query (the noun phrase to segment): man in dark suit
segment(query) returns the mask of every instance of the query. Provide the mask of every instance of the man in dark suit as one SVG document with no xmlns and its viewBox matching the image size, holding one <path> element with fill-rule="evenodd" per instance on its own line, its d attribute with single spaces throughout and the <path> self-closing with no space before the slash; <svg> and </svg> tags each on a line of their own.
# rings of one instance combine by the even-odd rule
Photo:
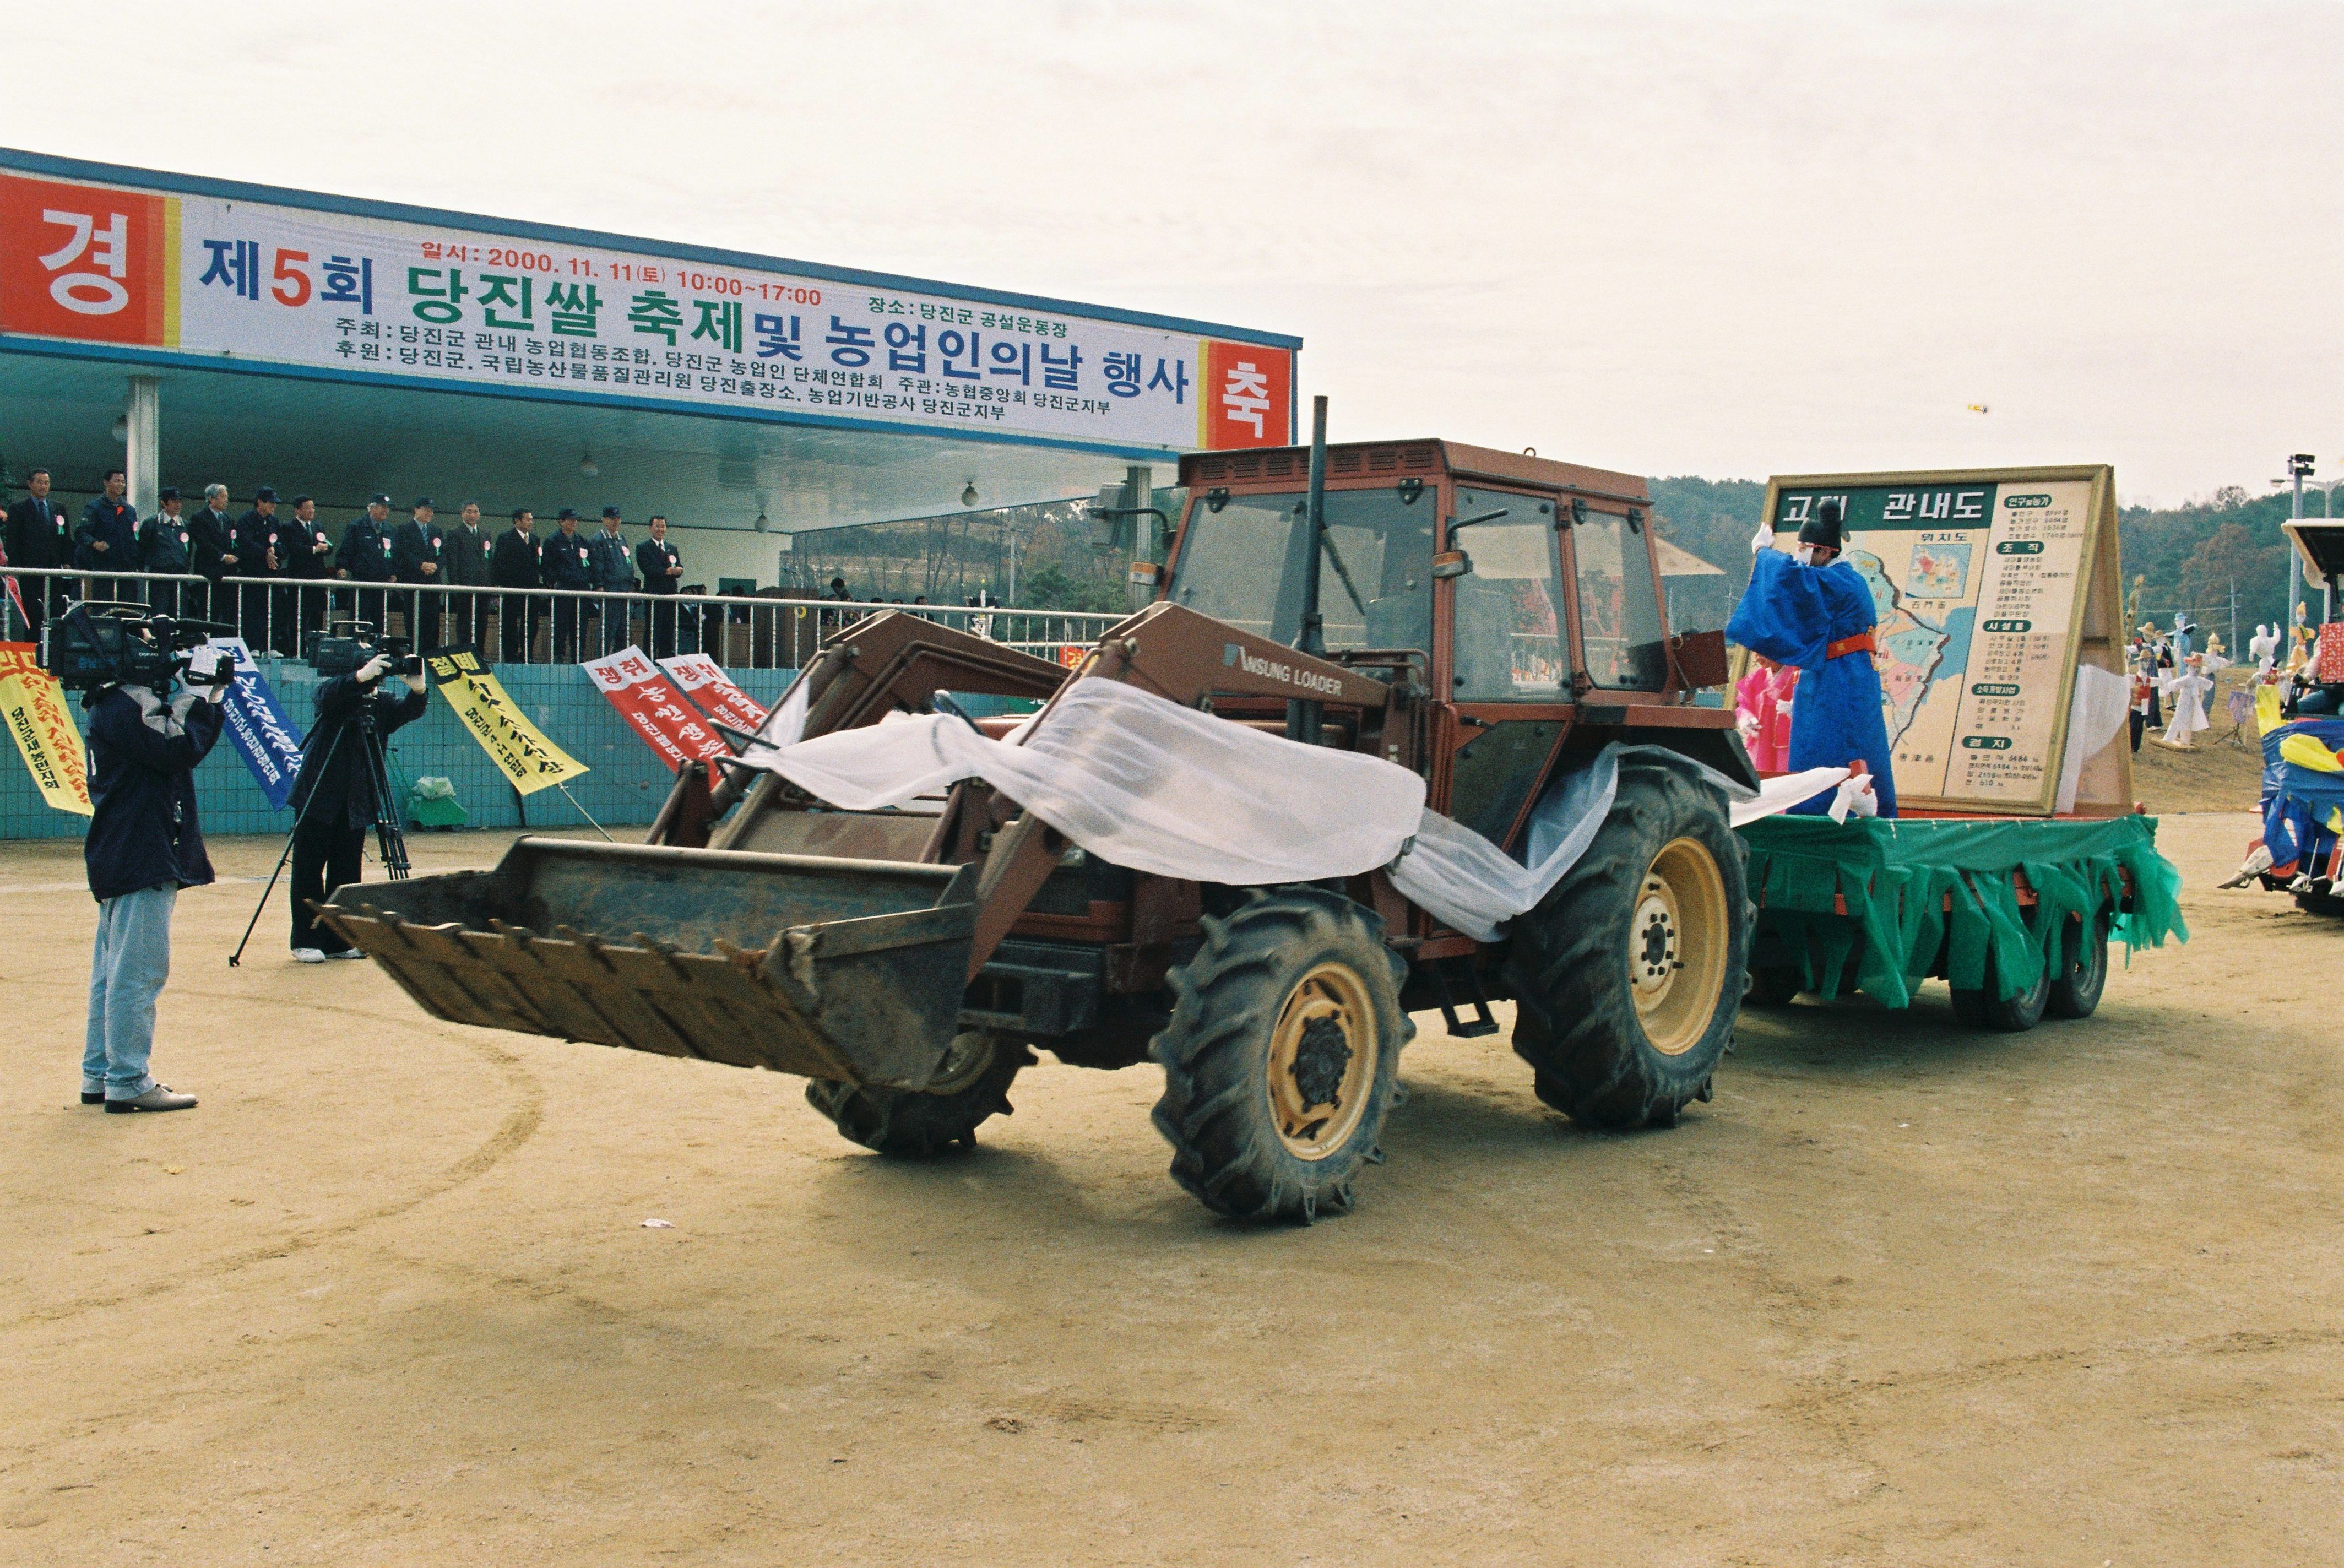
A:
<svg viewBox="0 0 2344 1568">
<path fill-rule="evenodd" d="M 541 547 L 532 532 L 533 512 L 523 507 L 512 512 L 513 528 L 500 534 L 493 545 L 490 560 L 490 581 L 494 586 L 508 590 L 533 590 L 542 585 Z M 524 592 L 507 592 L 498 596 L 501 611 L 499 661 L 525 663 L 544 612 Z"/>
<path fill-rule="evenodd" d="M 256 490 L 252 508 L 238 518 L 233 532 L 234 549 L 240 561 L 237 574 L 251 579 L 283 579 L 288 572 L 286 531 L 275 516 L 279 499 L 273 488 L 264 485 Z M 271 647 L 271 634 L 283 635 L 278 622 L 290 622 L 289 607 L 285 614 L 275 613 L 274 588 L 249 582 L 242 586 L 238 628 L 248 648 L 258 653 Z"/>
<path fill-rule="evenodd" d="M 308 495 L 295 496 L 284 534 L 289 576 L 302 583 L 321 583 L 333 577 L 335 543 L 317 519 L 316 501 Z M 328 617 L 329 591 L 322 586 L 305 586 L 297 590 L 295 646 L 305 649 L 308 634 L 323 630 Z"/>
<path fill-rule="evenodd" d="M 648 594 L 672 596 L 679 593 L 682 572 L 680 551 L 667 541 L 667 519 L 656 514 L 649 521 L 650 537 L 636 548 L 636 564 Z M 654 659 L 673 656 L 676 643 L 676 605 L 662 603 L 652 607 L 650 633 Z"/>
<path fill-rule="evenodd" d="M 462 507 L 460 524 L 444 531 L 441 560 L 449 588 L 481 588 L 490 585 L 490 565 L 494 539 L 481 525 L 481 510 L 476 501 L 467 501 Z M 446 634 L 450 642 L 470 646 L 486 657 L 489 613 L 494 598 L 480 592 L 450 592 L 447 597 L 451 623 Z"/>
<path fill-rule="evenodd" d="M 393 566 L 396 578 L 400 583 L 437 585 L 441 580 L 443 543 L 441 532 L 436 525 L 433 502 L 428 498 L 419 498 L 412 504 L 410 519 L 393 531 Z M 435 651 L 440 646 L 439 628 L 441 594 L 409 592 L 396 595 L 396 606 L 401 612 L 409 639 L 419 652 Z"/>
<path fill-rule="evenodd" d="M 18 568 L 66 568 L 71 566 L 72 542 L 70 525 L 64 511 L 50 497 L 50 474 L 46 469 L 35 469 L 27 479 L 27 496 L 7 509 L 5 529 L 5 548 L 8 563 Z M 51 610 L 61 609 L 66 597 L 65 579 L 27 577 L 19 579 L 25 613 L 31 617 L 28 640 L 36 641 Z"/>
<path fill-rule="evenodd" d="M 192 591 L 187 597 L 188 612 L 192 616 L 233 623 L 235 617 L 234 590 L 221 582 L 221 578 L 236 572 L 241 562 L 235 550 L 233 523 L 227 513 L 227 492 L 226 485 L 215 482 L 206 486 L 205 506 L 188 520 L 191 570 L 208 580 L 203 587 Z"/>
<path fill-rule="evenodd" d="M 102 493 L 86 504 L 74 531 L 74 566 L 85 572 L 106 567 L 127 572 L 138 571 L 140 551 L 136 513 L 126 501 L 126 478 L 122 469 L 106 470 Z M 90 579 L 89 597 L 99 601 L 141 596 L 136 580 Z"/>
</svg>

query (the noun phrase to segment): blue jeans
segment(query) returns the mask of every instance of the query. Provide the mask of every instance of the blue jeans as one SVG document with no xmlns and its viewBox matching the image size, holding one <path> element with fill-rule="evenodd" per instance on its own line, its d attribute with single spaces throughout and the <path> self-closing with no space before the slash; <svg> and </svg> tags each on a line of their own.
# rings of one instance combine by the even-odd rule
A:
<svg viewBox="0 0 2344 1568">
<path fill-rule="evenodd" d="M 156 1085 L 147 1071 L 157 998 L 167 978 L 169 967 L 169 927 L 177 889 L 167 884 L 100 901 L 93 959 L 82 1087 L 84 1093 L 103 1092 L 109 1100 L 135 1099 Z"/>
</svg>

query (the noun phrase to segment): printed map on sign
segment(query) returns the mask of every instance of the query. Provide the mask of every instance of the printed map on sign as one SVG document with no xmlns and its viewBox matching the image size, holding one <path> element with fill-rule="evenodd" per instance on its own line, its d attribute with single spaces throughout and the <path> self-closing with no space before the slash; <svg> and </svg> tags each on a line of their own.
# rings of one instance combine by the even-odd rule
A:
<svg viewBox="0 0 2344 1568">
<path fill-rule="evenodd" d="M 1840 501 L 1846 525 L 1846 559 L 1872 590 L 1877 617 L 1875 658 L 1899 799 L 1960 801 L 2016 808 L 2036 801 L 2056 772 L 2083 555 L 2093 524 L 2089 480 L 1781 489 L 1776 503 L 1777 548 L 1790 549 L 1797 529 L 1826 498 Z"/>
</svg>

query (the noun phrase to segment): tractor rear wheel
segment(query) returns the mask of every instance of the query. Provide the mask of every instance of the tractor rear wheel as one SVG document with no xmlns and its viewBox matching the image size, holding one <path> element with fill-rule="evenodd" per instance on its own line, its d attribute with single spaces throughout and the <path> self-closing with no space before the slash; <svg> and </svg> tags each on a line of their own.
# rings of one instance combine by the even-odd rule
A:
<svg viewBox="0 0 2344 1568">
<path fill-rule="evenodd" d="M 1029 1047 L 997 1036 L 972 1031 L 956 1036 L 937 1087 L 928 1092 L 876 1087 L 822 1080 L 808 1081 L 805 1093 L 808 1102 L 830 1119 L 848 1140 L 883 1154 L 924 1158 L 955 1148 L 975 1148 L 976 1127 L 995 1115 L 1014 1113 L 1005 1093 L 1020 1069 L 1036 1060 Z"/>
<path fill-rule="evenodd" d="M 1372 1157 L 1393 1088 L 1399 1054 L 1415 1028 L 1399 1001 L 1406 965 L 1385 946 L 1380 917 L 1340 895 L 1308 887 L 1258 893 L 1227 916 L 1204 918 L 1205 941 L 1194 959 L 1170 976 L 1177 1002 L 1169 1022 L 1150 1045 L 1167 1079 L 1152 1120 L 1175 1150 L 1170 1170 L 1177 1182 L 1210 1209 L 1228 1216 L 1303 1220 L 1350 1208 L 1358 1167 Z"/>
<path fill-rule="evenodd" d="M 1609 1128 L 1672 1125 L 1685 1103 L 1708 1097 L 1711 1076 L 1731 1037 L 1747 964 L 1752 912 L 1745 894 L 1743 847 L 1711 790 L 1669 770 L 1622 769 L 1612 812 L 1581 859 L 1535 909 L 1516 921 L 1505 971 L 1517 1002 L 1514 1049 L 1534 1067 L 1539 1098 L 1582 1124 Z"/>
</svg>

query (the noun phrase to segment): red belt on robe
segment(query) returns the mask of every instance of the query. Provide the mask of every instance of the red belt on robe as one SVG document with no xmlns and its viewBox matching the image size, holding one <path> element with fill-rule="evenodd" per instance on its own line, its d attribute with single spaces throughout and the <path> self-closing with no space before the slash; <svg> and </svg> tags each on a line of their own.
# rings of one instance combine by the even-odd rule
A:
<svg viewBox="0 0 2344 1568">
<path fill-rule="evenodd" d="M 1874 652 L 1876 649 L 1872 632 L 1866 631 L 1828 643 L 1824 652 L 1827 660 L 1855 652 Z"/>
</svg>

